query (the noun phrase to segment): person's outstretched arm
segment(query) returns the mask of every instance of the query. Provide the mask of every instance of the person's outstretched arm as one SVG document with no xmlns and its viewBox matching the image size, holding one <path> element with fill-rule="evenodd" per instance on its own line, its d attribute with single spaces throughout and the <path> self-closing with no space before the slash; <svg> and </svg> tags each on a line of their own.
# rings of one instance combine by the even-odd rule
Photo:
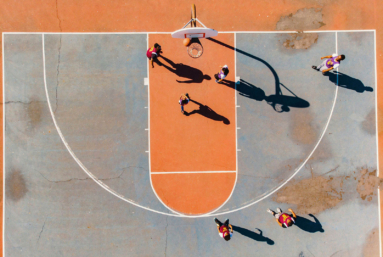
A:
<svg viewBox="0 0 383 257">
<path fill-rule="evenodd" d="M 282 223 L 278 220 L 280 219 L 276 219 L 277 223 L 282 227 L 283 227 Z"/>
<path fill-rule="evenodd" d="M 231 231 L 231 233 L 233 233 L 233 229 L 231 224 L 228 225 Z"/>
<path fill-rule="evenodd" d="M 218 233 L 220 233 L 219 226 L 217 223 L 217 227 Z"/>
<path fill-rule="evenodd" d="M 321 57 L 321 59 L 330 58 L 332 58 L 332 55 L 327 56 Z"/>
<path fill-rule="evenodd" d="M 295 218 L 297 217 L 293 210 L 291 208 L 287 209 L 292 213 L 294 219 Z"/>
</svg>

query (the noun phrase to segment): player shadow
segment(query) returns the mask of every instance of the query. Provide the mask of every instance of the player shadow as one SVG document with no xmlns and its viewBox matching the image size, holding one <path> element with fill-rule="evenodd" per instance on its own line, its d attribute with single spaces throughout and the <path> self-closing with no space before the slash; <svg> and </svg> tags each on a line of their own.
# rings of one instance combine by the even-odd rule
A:
<svg viewBox="0 0 383 257">
<path fill-rule="evenodd" d="M 270 70 L 274 77 L 275 81 L 275 95 L 265 96 L 264 100 L 273 107 L 275 111 L 280 113 L 285 112 L 290 112 L 290 107 L 299 108 L 306 108 L 310 106 L 309 102 L 301 98 L 300 98 L 280 82 L 278 75 L 274 69 L 269 63 L 262 59 L 244 51 L 224 43 L 218 40 L 211 38 L 207 39 L 211 41 L 251 58 L 256 60 L 264 64 Z M 245 81 L 241 80 L 237 88 L 241 95 L 255 100 L 262 101 L 257 99 L 262 98 L 262 91 L 264 95 L 264 91 Z M 281 87 L 282 86 L 295 96 L 287 96 L 282 94 Z M 234 82 L 225 82 L 221 83 L 234 88 L 235 88 Z"/>
<path fill-rule="evenodd" d="M 303 217 L 297 215 L 295 222 L 295 225 L 301 229 L 307 232 L 312 233 L 320 232 L 323 233 L 324 231 L 321 224 L 317 218 L 314 215 L 310 214 L 309 214 L 314 220 L 315 222 L 312 221 Z"/>
<path fill-rule="evenodd" d="M 275 79 L 275 86 L 277 87 L 280 83 L 279 77 L 278 76 L 276 72 L 271 65 L 264 60 L 251 54 L 239 49 L 224 43 L 218 40 L 211 38 L 207 38 L 207 39 L 220 45 L 228 48 L 239 53 L 256 60 L 262 63 L 269 68 L 269 69 L 272 73 Z"/>
<path fill-rule="evenodd" d="M 289 112 L 291 107 L 296 108 L 306 108 L 310 106 L 309 102 L 301 98 L 296 95 L 289 89 L 281 83 L 276 86 L 276 94 L 267 96 L 263 90 L 248 82 L 240 78 L 240 81 L 235 84 L 234 82 L 230 81 L 223 81 L 220 83 L 229 87 L 234 88 L 238 91 L 240 95 L 254 100 L 261 101 L 265 100 L 276 112 Z M 283 87 L 294 96 L 283 95 L 280 85 Z"/>
<path fill-rule="evenodd" d="M 202 71 L 196 68 L 180 63 L 175 63 L 169 59 L 161 55 L 158 57 L 161 58 L 169 64 L 171 65 L 169 66 L 157 59 L 157 60 L 160 64 L 158 65 L 162 66 L 171 72 L 175 74 L 180 77 L 188 79 L 188 80 L 183 81 L 175 80 L 179 83 L 202 83 L 204 79 L 205 80 L 211 80 L 211 77 L 208 75 L 204 75 Z"/>
<path fill-rule="evenodd" d="M 340 72 L 334 71 L 334 73 L 332 72 L 328 72 L 324 74 L 324 76 L 328 76 L 330 81 L 339 86 L 345 88 L 356 91 L 356 92 L 361 93 L 366 92 L 364 91 L 372 92 L 374 88 L 369 87 L 365 87 L 363 83 L 358 79 L 353 78 L 347 75 Z"/>
<path fill-rule="evenodd" d="M 190 99 L 190 101 L 198 105 L 199 107 L 199 109 L 198 110 L 194 110 L 190 112 L 184 112 L 185 115 L 188 116 L 195 114 L 199 114 L 206 117 L 207 118 L 217 121 L 221 121 L 225 124 L 229 126 L 230 122 L 227 118 L 223 116 L 218 114 L 209 107 L 206 105 L 204 105 L 194 100 Z"/>
<path fill-rule="evenodd" d="M 274 245 L 274 241 L 269 238 L 263 236 L 263 231 L 257 228 L 255 229 L 259 231 L 259 233 L 249 230 L 248 229 L 232 225 L 234 231 L 238 232 L 240 234 L 256 241 L 262 242 L 266 242 L 269 245 Z"/>
</svg>

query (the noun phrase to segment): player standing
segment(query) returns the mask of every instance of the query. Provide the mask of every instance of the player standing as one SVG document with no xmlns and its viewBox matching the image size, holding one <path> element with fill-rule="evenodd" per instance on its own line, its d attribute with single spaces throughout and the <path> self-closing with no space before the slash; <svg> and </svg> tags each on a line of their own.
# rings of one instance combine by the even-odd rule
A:
<svg viewBox="0 0 383 257">
<path fill-rule="evenodd" d="M 149 59 L 151 62 L 152 68 L 154 68 L 154 66 L 153 62 L 156 61 L 156 62 L 158 61 L 157 58 L 160 53 L 162 53 L 161 48 L 161 47 L 157 42 L 156 44 L 155 42 L 154 47 L 152 47 L 147 50 L 147 54 L 146 54 Z"/>
</svg>

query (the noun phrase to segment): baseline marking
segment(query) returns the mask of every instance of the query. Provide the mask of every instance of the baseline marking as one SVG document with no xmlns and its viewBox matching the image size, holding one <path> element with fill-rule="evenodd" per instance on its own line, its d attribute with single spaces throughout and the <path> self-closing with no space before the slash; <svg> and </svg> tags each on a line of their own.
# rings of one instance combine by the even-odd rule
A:
<svg viewBox="0 0 383 257">
<path fill-rule="evenodd" d="M 117 35 L 130 34 L 143 34 L 147 35 L 152 34 L 171 34 L 174 32 L 46 32 L 48 33 L 43 33 L 49 35 L 60 34 L 69 34 L 67 35 L 75 34 L 73 35 L 80 34 L 78 35 L 85 34 L 93 35 L 104 34 L 113 34 Z M 260 34 L 277 33 L 283 34 L 290 33 L 300 33 L 296 31 L 221 31 L 218 33 L 240 33 L 238 34 L 247 33 L 256 33 Z M 366 30 L 311 30 L 303 31 L 303 33 L 316 33 L 337 32 L 370 32 L 377 31 L 374 29 L 368 29 Z M 2 32 L 2 34 L 39 34 L 37 35 L 43 34 L 40 32 Z"/>
<path fill-rule="evenodd" d="M 164 174 L 203 174 L 220 173 L 235 173 L 238 171 L 175 171 L 171 172 L 151 172 L 151 175 Z"/>
</svg>

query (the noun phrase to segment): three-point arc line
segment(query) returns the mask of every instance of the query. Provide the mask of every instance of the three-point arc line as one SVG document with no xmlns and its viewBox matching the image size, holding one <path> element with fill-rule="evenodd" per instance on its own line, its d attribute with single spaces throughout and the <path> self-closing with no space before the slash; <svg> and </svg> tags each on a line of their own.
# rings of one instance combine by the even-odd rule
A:
<svg viewBox="0 0 383 257">
<path fill-rule="evenodd" d="M 311 152 L 306 159 L 297 170 L 293 173 L 291 177 L 272 191 L 266 195 L 259 199 L 244 206 L 231 210 L 223 212 L 217 213 L 210 213 L 199 215 L 185 215 L 181 213 L 167 213 L 155 210 L 141 205 L 136 203 L 132 200 L 127 199 L 123 196 L 116 192 L 101 181 L 88 170 L 77 157 L 71 149 L 69 145 L 63 135 L 58 125 L 50 103 L 46 80 L 45 60 L 44 39 L 44 34 L 56 34 L 54 33 L 34 33 L 37 34 L 42 34 L 43 65 L 44 73 L 44 83 L 48 106 L 55 126 L 61 139 L 68 151 L 74 159 L 87 175 L 103 188 L 120 199 L 133 205 L 152 212 L 165 215 L 176 217 L 192 218 L 207 217 L 216 216 L 230 213 L 238 211 L 244 209 L 253 205 L 259 202 L 273 194 L 289 182 L 302 168 L 307 162 L 315 151 L 323 138 L 331 120 L 334 110 L 336 102 L 338 91 L 338 87 L 336 87 L 335 92 L 333 103 L 328 120 L 324 129 L 317 143 Z M 237 151 L 241 151 L 238 148 Z M 61 33 L 55 33 L 58 34 L 63 34 Z M 144 79 L 144 83 L 146 82 Z"/>
</svg>

